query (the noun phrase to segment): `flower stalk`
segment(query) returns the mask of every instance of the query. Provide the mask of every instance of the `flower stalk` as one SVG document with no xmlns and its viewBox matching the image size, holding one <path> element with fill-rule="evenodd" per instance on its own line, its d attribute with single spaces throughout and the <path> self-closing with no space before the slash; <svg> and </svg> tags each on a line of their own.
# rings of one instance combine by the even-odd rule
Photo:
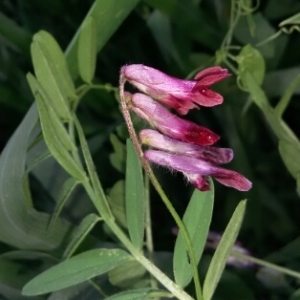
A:
<svg viewBox="0 0 300 300">
<path fill-rule="evenodd" d="M 119 88 L 120 94 L 120 100 L 122 111 L 129 133 L 131 139 L 133 143 L 135 149 L 141 161 L 142 165 L 150 180 L 159 195 L 169 211 L 178 227 L 181 231 L 187 246 L 188 255 L 189 255 L 192 267 L 196 293 L 198 300 L 203 300 L 198 271 L 197 264 L 191 240 L 184 224 L 177 213 L 172 204 L 166 195 L 154 174 L 148 162 L 144 157 L 142 149 L 137 136 L 135 132 L 133 124 L 130 115 L 128 107 L 126 100 L 126 95 L 124 91 L 124 87 L 126 80 L 124 76 L 121 71 L 120 80 L 120 84 Z M 170 286 L 164 286 L 171 291 Z M 160 281 L 160 278 L 156 278 Z M 151 272 L 154 276 L 156 275 Z M 174 285 L 176 284 L 171 281 Z"/>
</svg>

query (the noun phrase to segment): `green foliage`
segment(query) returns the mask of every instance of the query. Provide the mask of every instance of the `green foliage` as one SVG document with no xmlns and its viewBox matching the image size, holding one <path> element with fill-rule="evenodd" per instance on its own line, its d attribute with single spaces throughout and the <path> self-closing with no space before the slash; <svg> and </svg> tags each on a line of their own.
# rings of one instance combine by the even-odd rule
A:
<svg viewBox="0 0 300 300">
<path fill-rule="evenodd" d="M 299 299 L 299 239 L 300 151 L 298 122 L 300 86 L 299 3 L 270 0 L 255 6 L 254 1 L 236 0 L 169 0 L 87 1 L 54 1 L 8 2 L 0 3 L 0 76 L 0 123 L 3 129 L 0 136 L 2 151 L 0 159 L 0 298 L 9 299 L 101 299 L 125 300 L 133 299 L 166 298 L 210 300 L 235 299 Z M 191 113 L 190 117 L 221 135 L 220 146 L 234 149 L 232 168 L 250 178 L 253 183 L 253 189 L 245 196 L 248 200 L 239 202 L 241 194 L 216 184 L 209 192 L 192 191 L 179 176 L 172 176 L 160 169 L 154 169 L 159 182 L 154 182 L 157 193 L 153 191 L 141 160 L 128 136 L 119 105 L 118 83 L 120 66 L 131 63 L 140 63 L 155 67 L 173 76 L 191 78 L 201 69 L 216 64 L 229 69 L 233 77 L 212 88 L 224 95 L 224 105 Z M 217 241 L 207 241 L 208 232 L 213 229 L 224 232 Z M 240 230 L 239 239 L 250 252 L 239 252 L 237 238 Z M 136 131 L 147 126 L 133 118 Z M 180 228 L 176 237 L 171 232 Z M 256 264 L 255 268 L 247 268 L 250 263 Z M 262 259 L 249 256 L 251 252 Z"/>
</svg>

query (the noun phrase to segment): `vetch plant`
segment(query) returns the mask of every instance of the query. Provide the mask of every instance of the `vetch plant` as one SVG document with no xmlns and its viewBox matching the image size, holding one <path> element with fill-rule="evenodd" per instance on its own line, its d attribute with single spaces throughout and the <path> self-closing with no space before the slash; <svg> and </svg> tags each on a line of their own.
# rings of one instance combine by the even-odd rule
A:
<svg viewBox="0 0 300 300">
<path fill-rule="evenodd" d="M 1 24 L 0 85 L 1 140 L 14 116 L 8 118 L 9 112 L 29 107 L 29 100 L 35 101 L 2 152 L 0 159 L 0 297 L 11 300 L 35 297 L 42 299 L 99 299 L 118 300 L 175 298 L 183 300 L 272 299 L 296 299 L 299 295 L 299 250 L 297 197 L 290 173 L 300 187 L 300 145 L 291 115 L 299 113 L 296 99 L 299 94 L 299 65 L 289 45 L 300 46 L 295 37 L 281 34 L 298 30 L 299 15 L 294 8 L 277 1 L 267 1 L 256 13 L 252 2 L 243 0 L 216 1 L 142 1 L 121 30 L 117 30 L 139 1 L 96 0 L 64 53 L 52 35 L 42 30 L 32 36 L 23 20 L 30 20 L 30 28 L 40 28 L 41 24 L 22 10 L 22 17 L 17 3 L 1 3 L 0 20 Z M 44 5 L 37 10 L 53 34 L 61 39 L 61 23 L 65 26 L 63 41 L 68 38 L 78 20 L 72 13 L 78 8 L 78 1 L 66 0 L 67 11 L 55 0 L 45 4 L 36 0 L 27 5 Z M 178 178 L 162 174 L 161 169 L 174 173 L 179 172 Z M 279 33 L 273 28 L 278 19 Z M 170 233 L 174 226 L 177 231 L 175 237 Z M 241 195 L 250 199 L 239 202 Z M 244 226 L 236 243 L 244 219 Z M 34 71 L 28 72 L 31 63 Z"/>
</svg>

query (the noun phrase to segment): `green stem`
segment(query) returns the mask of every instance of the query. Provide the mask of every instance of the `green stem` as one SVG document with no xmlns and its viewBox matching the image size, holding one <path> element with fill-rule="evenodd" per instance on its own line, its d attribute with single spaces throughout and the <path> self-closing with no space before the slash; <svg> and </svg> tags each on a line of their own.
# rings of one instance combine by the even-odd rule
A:
<svg viewBox="0 0 300 300">
<path fill-rule="evenodd" d="M 145 178 L 145 199 L 146 203 L 145 212 L 145 221 L 146 241 L 146 246 L 149 257 L 149 259 L 153 264 L 153 250 L 154 252 L 153 245 L 152 228 L 151 219 L 151 215 L 150 196 L 150 192 L 149 179 L 146 175 Z M 154 277 L 152 275 L 150 278 L 151 287 L 154 288 L 158 288 L 157 283 Z"/>
<path fill-rule="evenodd" d="M 144 169 L 153 185 L 175 221 L 181 232 L 186 243 L 187 247 L 188 254 L 190 258 L 192 267 L 196 293 L 198 300 L 202 300 L 203 299 L 198 271 L 197 264 L 191 240 L 185 225 L 182 221 L 168 198 L 161 187 L 152 170 L 149 164 L 145 158 L 138 139 L 135 132 L 134 128 L 127 105 L 125 96 L 124 91 L 124 86 L 126 80 L 122 74 L 120 77 L 120 88 L 119 86 L 120 94 L 120 98 L 122 110 L 123 115 L 132 141 L 136 151 L 140 159 Z"/>
<path fill-rule="evenodd" d="M 118 238 L 124 246 L 125 246 L 138 262 L 139 262 L 163 285 L 175 296 L 179 299 L 184 300 L 191 300 L 193 299 L 183 290 L 176 284 L 171 280 L 159 269 L 144 256 L 139 250 L 134 247 L 129 239 L 114 221 L 108 220 L 106 224 L 107 224 L 112 231 Z"/>
</svg>

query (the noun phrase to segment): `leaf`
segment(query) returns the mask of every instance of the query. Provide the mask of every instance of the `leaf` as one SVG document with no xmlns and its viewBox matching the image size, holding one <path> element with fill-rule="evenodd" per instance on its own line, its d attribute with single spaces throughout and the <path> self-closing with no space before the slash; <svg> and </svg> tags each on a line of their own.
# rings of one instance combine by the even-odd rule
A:
<svg viewBox="0 0 300 300">
<path fill-rule="evenodd" d="M 131 261 L 126 261 L 115 268 L 109 271 L 108 274 L 109 281 L 114 285 L 120 287 L 124 287 L 122 288 L 128 287 L 132 285 L 136 282 L 146 273 L 146 269 L 138 262 L 135 260 L 129 260 Z M 130 272 L 127 271 L 130 270 Z"/>
<path fill-rule="evenodd" d="M 38 42 L 33 42 L 31 46 L 31 50 L 33 63 L 36 76 L 41 85 L 44 89 L 46 93 L 50 97 L 47 99 L 51 102 L 51 107 L 55 110 L 56 114 L 64 121 L 68 121 L 71 119 L 71 115 L 68 103 L 67 95 L 61 82 L 61 77 L 55 67 L 55 64 L 44 45 Z"/>
<path fill-rule="evenodd" d="M 265 110 L 263 109 L 269 108 L 269 103 L 267 98 L 264 92 L 260 87 L 253 76 L 250 72 L 246 70 L 246 71 L 243 72 L 243 83 L 248 90 L 251 95 L 252 99 L 260 109 Z"/>
<path fill-rule="evenodd" d="M 92 201 L 95 206 L 100 213 L 101 211 L 101 216 L 104 218 L 112 218 L 112 216 L 109 205 L 108 206 L 107 200 L 100 182 L 96 172 L 95 168 L 90 151 L 81 126 L 79 122 L 75 116 L 75 125 L 77 130 L 81 148 L 85 161 L 91 182 L 93 186 L 95 193 L 95 197 L 94 195 L 90 195 Z"/>
<path fill-rule="evenodd" d="M 79 183 L 78 181 L 71 177 L 66 180 L 63 185 L 56 201 L 56 205 L 53 213 L 51 219 L 49 226 L 49 230 L 51 231 L 65 204 L 71 194 Z"/>
<path fill-rule="evenodd" d="M 127 228 L 126 218 L 125 205 L 125 181 L 123 180 L 119 180 L 121 181 L 117 181 L 111 189 L 109 193 L 109 205 L 110 203 L 111 210 L 114 216 L 120 225 L 121 225 L 125 228 Z"/>
<path fill-rule="evenodd" d="M 125 195 L 126 212 L 127 224 L 130 237 L 133 244 L 137 249 L 141 249 L 143 245 L 144 236 L 145 214 L 145 194 L 141 164 L 130 139 L 127 139 L 127 149 L 126 172 Z"/>
<path fill-rule="evenodd" d="M 97 36 L 95 22 L 92 16 L 89 16 L 84 22 L 80 32 L 78 47 L 78 63 L 79 73 L 83 81 L 87 83 L 91 83 L 95 72 L 96 63 L 97 49 L 97 44 L 96 40 Z"/>
<path fill-rule="evenodd" d="M 85 281 L 99 275 L 103 274 L 117 266 L 131 257 L 124 250 L 118 249 L 94 249 L 89 251 L 82 253 L 67 260 L 47 270 L 36 277 L 24 286 L 22 293 L 27 296 L 31 296 L 43 294 L 59 290 Z"/>
<path fill-rule="evenodd" d="M 116 135 L 112 134 L 110 136 L 110 141 L 113 147 L 114 151 L 114 153 L 110 154 L 109 158 L 111 163 L 119 172 L 124 173 L 125 173 L 126 165 L 126 148 L 124 144 L 120 141 Z"/>
<path fill-rule="evenodd" d="M 45 31 L 41 30 L 33 36 L 33 40 L 38 42 L 45 47 L 48 51 L 49 56 L 54 65 L 55 70 L 56 70 L 63 88 L 66 93 L 68 99 L 73 100 L 77 99 L 74 83 L 69 72 L 66 59 L 60 47 L 52 35 Z"/>
<path fill-rule="evenodd" d="M 0 240 L 17 248 L 24 249 L 29 249 L 44 250 L 57 248 L 64 238 L 67 232 L 70 232 L 70 225 L 65 221 L 58 220 L 58 223 L 52 233 L 46 233 L 49 220 L 49 216 L 26 207 L 22 187 L 28 139 L 32 131 L 38 120 L 37 107 L 33 104 L 20 125 L 3 150 L 0 159 Z M 101 28 L 97 34 L 97 49 L 98 51 L 105 45 L 108 40 L 139 1 L 140 0 L 117 1 L 96 0 L 88 13 L 94 17 L 97 24 L 96 28 Z M 78 33 L 73 39 L 69 45 L 66 54 L 68 64 L 72 78 L 76 79 L 78 76 L 77 59 Z"/>
<path fill-rule="evenodd" d="M 236 239 L 241 226 L 246 207 L 246 200 L 244 200 L 239 203 L 232 216 L 227 226 L 216 250 L 209 266 L 205 279 L 203 289 L 203 296 L 205 300 L 209 300 L 211 299 L 219 281 L 221 277 L 226 264 L 227 259 L 229 256 Z"/>
<path fill-rule="evenodd" d="M 116 294 L 107 298 L 104 299 L 107 300 L 142 300 L 149 297 L 146 297 L 152 292 L 154 293 L 158 291 L 148 288 L 143 288 L 145 289 L 141 289 L 131 290 L 119 293 Z"/>
<path fill-rule="evenodd" d="M 93 213 L 88 215 L 83 219 L 78 227 L 74 232 L 70 242 L 69 243 L 65 250 L 63 255 L 63 259 L 68 259 L 76 250 L 80 244 L 84 239 L 90 232 L 93 229 L 97 222 L 98 222 L 102 219 L 100 217 Z"/>
<path fill-rule="evenodd" d="M 300 171 L 300 151 L 299 147 L 296 147 L 292 144 L 284 140 L 280 140 L 279 143 L 279 152 L 282 159 L 285 165 L 292 176 L 296 179 Z"/>
<path fill-rule="evenodd" d="M 247 44 L 249 45 L 244 46 L 237 57 L 238 69 L 239 73 L 239 77 L 244 87 L 247 89 L 247 81 L 245 77 L 245 73 L 246 71 L 250 73 L 258 84 L 261 85 L 263 81 L 265 74 L 265 63 L 263 57 L 259 51 L 252 46 L 253 45 Z"/>
<path fill-rule="evenodd" d="M 71 155 L 68 151 L 65 146 L 65 142 L 62 142 L 61 137 L 61 131 L 59 127 L 55 127 L 55 123 L 53 123 L 50 114 L 54 114 L 51 107 L 47 107 L 46 103 L 45 94 L 32 74 L 29 73 L 27 76 L 28 82 L 37 102 L 39 112 L 40 116 L 41 125 L 45 141 L 49 150 L 53 156 L 64 169 L 72 176 L 82 182 L 87 180 L 86 176 L 83 170 L 77 164 L 74 160 Z"/>
<path fill-rule="evenodd" d="M 210 180 L 211 191 L 202 192 L 195 190 L 193 194 L 183 217 L 183 221 L 189 234 L 193 247 L 197 264 L 199 263 L 206 241 L 211 221 L 214 201 L 214 189 L 212 180 Z M 173 263 L 174 275 L 176 283 L 182 287 L 188 286 L 193 277 L 192 267 L 189 262 L 186 244 L 181 232 L 180 231 L 176 240 L 174 252 Z"/>
<path fill-rule="evenodd" d="M 101 50 L 113 34 L 128 15 L 139 2 L 141 0 L 128 0 L 124 1 L 114 0 L 106 1 L 108 0 L 96 0 L 90 10 L 84 21 L 91 16 L 95 22 L 95 26 L 97 30 L 97 51 Z M 70 50 L 68 47 L 67 52 L 68 52 L 67 59 L 68 64 L 73 80 L 77 79 L 79 72 L 77 55 L 78 51 L 79 35 L 81 29 L 79 29 L 75 36 L 70 45 Z"/>
<path fill-rule="evenodd" d="M 37 121 L 37 115 L 35 107 L 32 107 L 27 114 L 27 116 L 22 122 L 6 146 L 1 155 L 0 160 L 0 237 L 1 241 L 20 249 L 48 250 L 57 248 L 65 237 L 67 232 L 70 230 L 70 225 L 64 221 L 59 221 L 51 233 L 46 232 L 49 220 L 49 215 L 38 212 L 34 209 L 27 206 L 24 197 L 22 185 L 23 177 L 25 173 L 25 166 L 28 142 L 29 137 Z"/>
</svg>

